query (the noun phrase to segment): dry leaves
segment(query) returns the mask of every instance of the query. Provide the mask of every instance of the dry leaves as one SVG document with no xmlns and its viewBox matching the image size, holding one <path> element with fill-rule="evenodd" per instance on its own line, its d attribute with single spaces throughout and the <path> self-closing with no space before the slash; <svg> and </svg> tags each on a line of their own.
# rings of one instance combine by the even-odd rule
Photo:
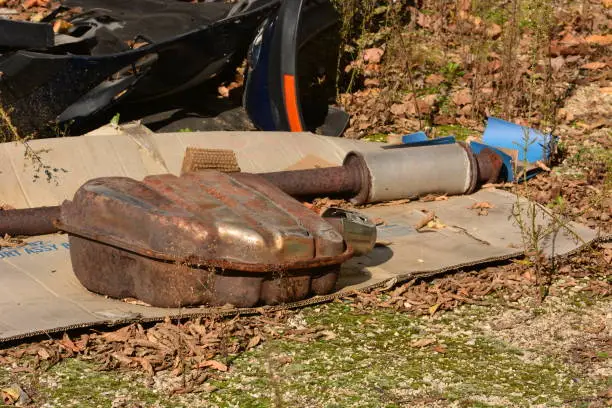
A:
<svg viewBox="0 0 612 408">
<path fill-rule="evenodd" d="M 421 220 L 417 222 L 414 226 L 416 230 L 419 230 L 425 227 L 429 223 L 435 219 L 435 213 L 427 210 L 422 210 L 423 216 Z"/>
<path fill-rule="evenodd" d="M 6 247 L 11 248 L 23 246 L 25 243 L 25 241 L 21 239 L 9 236 L 8 234 L 5 234 L 4 237 L 0 236 L 0 248 Z"/>
<path fill-rule="evenodd" d="M 452 99 L 456 106 L 462 106 L 473 103 L 472 102 L 472 98 L 470 89 L 463 89 L 461 90 L 456 92 L 452 94 Z"/>
<path fill-rule="evenodd" d="M 592 62 L 583 65 L 579 68 L 591 70 L 598 70 L 606 68 L 608 65 L 607 63 L 601 62 Z"/>
<path fill-rule="evenodd" d="M 384 50 L 380 48 L 371 48 L 364 50 L 363 56 L 363 60 L 367 63 L 378 64 L 380 63 L 384 54 Z"/>
<path fill-rule="evenodd" d="M 285 338 L 304 343 L 320 340 L 334 340 L 337 334 L 323 326 L 288 329 L 286 322 L 287 312 L 279 311 L 272 315 L 252 316 L 245 318 L 199 318 L 183 322 L 165 321 L 146 328 L 139 324 L 133 324 L 108 332 L 93 332 L 75 337 L 64 334 L 61 339 L 47 340 L 37 343 L 4 350 L 0 349 L 0 363 L 9 365 L 22 364 L 22 369 L 32 371 L 40 367 L 49 367 L 65 358 L 76 357 L 95 362 L 102 370 L 127 369 L 142 371 L 149 376 L 163 375 L 171 378 L 184 377 L 187 382 L 171 389 L 171 393 L 189 392 L 205 387 L 206 373 L 226 372 L 230 369 L 223 360 L 227 356 L 251 349 L 262 343 L 267 338 Z"/>
<path fill-rule="evenodd" d="M 66 33 L 69 29 L 73 27 L 73 26 L 74 25 L 69 22 L 64 20 L 58 19 L 53 24 L 53 32 L 57 34 Z"/>
<path fill-rule="evenodd" d="M 417 340 L 413 341 L 410 345 L 415 348 L 420 348 L 425 347 L 432 344 L 436 342 L 438 340 L 431 338 L 424 338 Z"/>
<path fill-rule="evenodd" d="M 488 215 L 489 209 L 490 209 L 494 208 L 494 205 L 488 202 L 484 201 L 485 202 L 476 202 L 471 206 L 467 208 L 471 209 L 478 210 L 478 215 L 483 216 L 484 216 Z"/>
<path fill-rule="evenodd" d="M 49 4 L 49 0 L 25 0 L 22 5 L 25 10 L 29 9 L 33 7 L 45 7 Z"/>
<path fill-rule="evenodd" d="M 207 361 L 200 362 L 197 366 L 197 368 L 201 369 L 202 368 L 207 368 L 209 367 L 219 371 L 225 372 L 228 371 L 228 367 L 224 364 L 215 360 L 205 360 Z"/>
<path fill-rule="evenodd" d="M 595 44 L 601 46 L 607 46 L 612 45 L 612 34 L 609 34 L 605 35 L 592 35 L 585 37 L 585 41 L 590 44 Z"/>
</svg>

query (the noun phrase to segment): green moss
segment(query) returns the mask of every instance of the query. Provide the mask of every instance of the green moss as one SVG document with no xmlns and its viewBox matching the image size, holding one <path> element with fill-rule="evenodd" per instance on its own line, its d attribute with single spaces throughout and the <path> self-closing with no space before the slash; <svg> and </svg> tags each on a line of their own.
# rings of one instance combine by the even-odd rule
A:
<svg viewBox="0 0 612 408">
<path fill-rule="evenodd" d="M 368 135 L 362 138 L 361 140 L 372 142 L 387 142 L 387 139 L 388 135 L 381 133 L 376 133 L 374 134 Z"/>
<path fill-rule="evenodd" d="M 440 125 L 435 127 L 435 133 L 436 137 L 453 136 L 458 140 L 464 141 L 470 136 L 474 136 L 478 135 L 478 132 L 462 126 L 458 125 Z"/>
<path fill-rule="evenodd" d="M 344 304 L 333 304 L 321 308 L 318 312 L 311 310 L 305 312 L 305 318 L 309 325 L 321 325 L 337 334 L 333 340 L 304 343 L 295 341 L 277 340 L 265 344 L 260 348 L 243 355 L 236 360 L 233 369 L 219 385 L 220 389 L 214 398 L 231 406 L 258 399 L 260 406 L 270 406 L 279 396 L 285 406 L 309 405 L 314 406 L 349 406 L 370 407 L 393 406 L 434 393 L 450 401 L 460 401 L 463 406 L 530 406 L 546 402 L 549 406 L 561 405 L 564 400 L 580 395 L 592 395 L 601 384 L 572 380 L 579 375 L 559 362 L 547 357 L 541 358 L 539 362 L 525 361 L 522 351 L 479 334 L 470 334 L 459 329 L 453 336 L 429 330 L 426 318 L 416 318 L 405 314 L 382 311 L 365 314 Z M 425 338 L 435 339 L 437 343 L 424 347 L 414 347 L 414 342 Z M 448 315 L 446 325 L 464 317 L 459 314 Z M 434 345 L 441 346 L 436 351 Z"/>
<path fill-rule="evenodd" d="M 606 387 L 605 381 L 585 376 L 566 363 L 536 348 L 525 350 L 491 337 L 481 328 L 483 323 L 506 310 L 491 299 L 493 304 L 486 307 L 470 305 L 433 317 L 418 317 L 385 309 L 362 309 L 349 302 L 337 302 L 302 310 L 300 315 L 292 317 L 295 323 L 317 330 L 331 331 L 330 340 L 302 338 L 269 340 L 252 350 L 234 357 L 228 373 L 213 373 L 209 383 L 219 389 L 211 394 L 195 394 L 171 397 L 147 388 L 141 376 L 119 372 L 99 372 L 93 364 L 78 360 L 67 360 L 47 371 L 21 378 L 20 384 L 36 389 L 35 402 L 49 406 L 77 406 L 110 407 L 114 400 L 124 398 L 135 406 L 176 407 L 216 406 L 221 407 L 284 407 L 305 406 L 328 407 L 378 407 L 423 406 L 423 401 L 441 401 L 461 407 L 526 407 L 541 404 L 548 406 L 561 406 L 568 400 L 586 400 Z M 13 381 L 6 369 L 0 368 L 0 386 Z M 606 350 L 598 350 L 597 358 L 603 360 L 609 357 Z M 569 294 L 564 301 L 566 306 L 572 305 Z M 434 340 L 432 344 L 425 344 L 424 339 Z M 547 313 L 543 306 L 538 312 Z"/>
<path fill-rule="evenodd" d="M 37 406 L 44 405 L 50 407 L 111 407 L 114 401 L 121 399 L 133 404 L 128 406 L 151 406 L 155 403 L 157 407 L 181 407 L 185 406 L 148 388 L 134 377 L 129 378 L 118 372 L 100 372 L 93 364 L 75 359 L 68 359 L 56 365 L 46 372 L 39 371 L 32 374 L 21 374 L 16 377 L 12 377 L 4 370 L 0 370 L 0 388 L 12 382 L 17 382 L 26 390 L 32 390 L 31 398 Z"/>
</svg>

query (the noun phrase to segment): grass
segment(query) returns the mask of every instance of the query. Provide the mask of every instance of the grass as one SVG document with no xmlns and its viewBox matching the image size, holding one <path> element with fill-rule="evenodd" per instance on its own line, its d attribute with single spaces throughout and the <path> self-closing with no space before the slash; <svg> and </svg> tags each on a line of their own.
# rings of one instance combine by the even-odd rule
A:
<svg viewBox="0 0 612 408">
<path fill-rule="evenodd" d="M 308 325 L 323 325 L 338 336 L 332 340 L 303 343 L 280 340 L 272 341 L 253 351 L 243 354 L 235 360 L 232 373 L 216 383 L 220 390 L 210 397 L 221 406 L 247 406 L 276 407 L 273 389 L 282 397 L 282 406 L 361 407 L 420 406 L 418 401 L 433 400 L 456 402 L 466 407 L 489 406 L 532 406 L 538 404 L 561 406 L 563 401 L 579 396 L 589 396 L 604 387 L 600 381 L 574 381 L 580 374 L 553 357 L 544 356 L 537 362 L 527 361 L 522 350 L 478 331 L 478 324 L 493 312 L 476 307 L 466 307 L 456 313 L 449 313 L 439 319 L 417 318 L 405 314 L 381 311 L 365 313 L 348 305 L 337 303 L 303 312 Z M 414 347 L 414 343 L 425 338 L 436 339 L 432 346 Z"/>
</svg>

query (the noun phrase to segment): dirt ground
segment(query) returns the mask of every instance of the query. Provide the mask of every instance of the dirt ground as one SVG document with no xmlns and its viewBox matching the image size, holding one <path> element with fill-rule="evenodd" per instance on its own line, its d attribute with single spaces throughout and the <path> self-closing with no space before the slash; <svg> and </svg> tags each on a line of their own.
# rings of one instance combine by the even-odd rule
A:
<svg viewBox="0 0 612 408">
<path fill-rule="evenodd" d="M 385 291 L 348 296 L 332 303 L 268 315 L 127 326 L 114 331 L 94 330 L 0 347 L 0 395 L 6 404 L 36 407 L 495 407 L 612 407 L 612 242 L 602 242 L 554 265 L 527 250 L 526 258 L 477 270 L 466 270 L 428 280 L 411 282 Z M 424 129 L 432 138 L 452 134 L 461 139 L 479 139 L 486 115 L 493 115 L 551 132 L 560 139 L 555 162 L 524 186 L 500 186 L 530 197 L 565 219 L 578 221 L 605 234 L 612 233 L 612 122 L 612 70 L 610 22 L 612 2 L 605 0 L 557 1 L 419 1 L 415 9 L 402 2 L 348 0 L 340 6 L 345 18 L 342 30 L 347 39 L 338 100 L 352 116 L 346 137 L 379 140 Z M 31 17 L 43 11 L 47 2 L 0 1 L 1 7 L 13 7 Z M 18 8 L 24 3 L 32 3 L 28 9 Z"/>
</svg>

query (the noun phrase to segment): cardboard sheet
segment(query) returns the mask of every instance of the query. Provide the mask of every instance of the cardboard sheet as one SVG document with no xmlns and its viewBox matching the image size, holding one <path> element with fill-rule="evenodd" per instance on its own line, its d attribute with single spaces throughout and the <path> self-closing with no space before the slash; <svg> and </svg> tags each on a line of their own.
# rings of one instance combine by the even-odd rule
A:
<svg viewBox="0 0 612 408">
<path fill-rule="evenodd" d="M 0 146 L 0 201 L 18 207 L 53 205 L 71 197 L 80 184 L 90 178 L 111 175 L 125 175 L 138 179 L 146 175 L 170 171 L 176 174 L 180 171 L 183 154 L 186 146 L 232 149 L 236 150 L 240 167 L 246 171 L 272 171 L 292 167 L 339 164 L 348 150 L 378 149 L 381 145 L 301 134 L 288 134 L 215 132 L 207 133 L 127 136 L 123 134 L 90 136 L 70 139 L 59 139 L 31 142 L 34 149 L 49 149 L 44 157 L 55 165 L 69 169 L 56 182 L 32 181 L 29 158 L 23 156 L 23 145 L 5 144 Z M 302 306 L 327 300 L 347 290 L 361 290 L 466 267 L 511 258 L 522 254 L 521 232 L 511 215 L 518 198 L 510 193 L 492 189 L 480 191 L 470 196 L 451 197 L 446 201 L 420 202 L 372 206 L 362 212 L 385 221 L 379 228 L 379 245 L 368 255 L 353 259 L 344 264 L 335 294 L 313 298 L 282 307 Z M 180 316 L 216 314 L 253 313 L 259 309 L 203 308 L 166 309 L 143 306 L 91 293 L 82 287 L 72 272 L 66 234 L 55 234 L 27 239 L 27 245 L 12 248 L 0 247 L 0 342 L 80 327 L 136 321 L 148 321 Z M 596 233 L 585 226 L 571 223 L 559 233 L 554 241 L 554 255 L 568 254 L 597 239 Z M 424 217 L 423 210 L 434 212 L 438 221 L 435 229 L 425 228 L 417 231 L 415 227 Z M 477 202 L 487 202 L 492 206 L 487 215 L 481 215 L 470 207 Z M 548 226 L 551 221 L 542 208 L 537 222 Z M 553 254 L 553 239 L 545 239 L 547 254 Z"/>
<path fill-rule="evenodd" d="M 307 133 L 267 132 L 188 132 L 152 134 L 138 128 L 129 128 L 125 131 L 115 131 L 110 127 L 86 136 L 35 140 L 28 143 L 35 154 L 34 158 L 22 143 L 0 143 L 0 204 L 7 204 L 17 208 L 25 208 L 60 204 L 64 199 L 70 199 L 79 187 L 89 179 L 110 176 L 126 176 L 139 180 L 148 175 L 165 173 L 180 174 L 183 159 L 187 147 L 218 149 L 229 149 L 235 151 L 240 168 L 245 172 L 262 172 L 335 165 L 341 164 L 346 154 L 352 150 L 368 150 L 379 149 L 383 144 L 314 135 Z M 45 173 L 46 169 L 50 174 L 50 180 Z M 49 168 L 40 168 L 41 164 Z"/>
</svg>

